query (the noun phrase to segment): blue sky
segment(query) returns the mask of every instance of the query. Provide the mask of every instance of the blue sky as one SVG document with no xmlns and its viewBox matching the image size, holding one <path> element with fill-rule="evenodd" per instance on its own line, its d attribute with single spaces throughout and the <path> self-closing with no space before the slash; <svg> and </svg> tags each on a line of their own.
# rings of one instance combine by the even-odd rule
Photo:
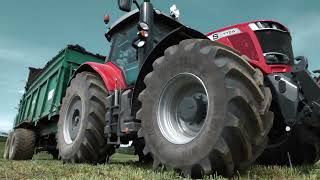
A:
<svg viewBox="0 0 320 180">
<path fill-rule="evenodd" d="M 80 44 L 88 50 L 97 53 L 108 55 L 108 44 L 104 37 L 104 33 L 106 29 L 103 23 L 103 15 L 107 13 L 111 15 L 111 23 L 124 13 L 117 9 L 116 0 L 97 0 L 93 1 L 83 0 L 60 0 L 50 1 L 30 0 L 26 1 L 16 0 L 2 0 L 0 7 L 0 116 L 0 130 L 8 130 L 12 128 L 12 123 L 16 112 L 16 108 L 23 91 L 26 78 L 29 66 L 41 67 L 49 60 L 68 44 Z M 270 19 L 279 21 L 286 25 L 292 32 L 294 51 L 295 55 L 305 55 L 309 57 L 311 69 L 320 68 L 317 51 L 319 50 L 320 35 L 320 1 L 303 0 L 270 0 L 266 1 L 258 0 L 249 0 L 245 1 L 233 0 L 216 1 L 214 0 L 180 0 L 154 1 L 155 7 L 167 13 L 171 5 L 176 4 L 180 10 L 181 14 L 181 22 L 202 32 L 209 32 L 222 27 L 246 21 L 261 19 Z"/>
</svg>

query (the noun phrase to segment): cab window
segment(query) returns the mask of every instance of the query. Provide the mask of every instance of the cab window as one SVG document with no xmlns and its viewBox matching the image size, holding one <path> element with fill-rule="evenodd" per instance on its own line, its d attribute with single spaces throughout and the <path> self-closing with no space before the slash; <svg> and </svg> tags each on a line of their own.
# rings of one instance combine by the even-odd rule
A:
<svg viewBox="0 0 320 180">
<path fill-rule="evenodd" d="M 126 28 L 113 35 L 111 43 L 112 43 L 109 58 L 110 62 L 111 61 L 118 66 L 124 68 L 133 63 L 137 62 L 136 54 L 136 50 L 137 49 L 133 48 L 132 43 L 133 39 L 137 37 L 137 27 L 133 26 L 129 28 Z"/>
</svg>

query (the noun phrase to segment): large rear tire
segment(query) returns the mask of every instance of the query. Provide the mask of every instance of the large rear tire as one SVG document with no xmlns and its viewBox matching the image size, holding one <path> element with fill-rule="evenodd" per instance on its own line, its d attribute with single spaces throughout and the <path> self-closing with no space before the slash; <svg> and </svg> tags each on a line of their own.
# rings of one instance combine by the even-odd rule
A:
<svg viewBox="0 0 320 180">
<path fill-rule="evenodd" d="M 139 156 L 139 162 L 143 164 L 151 164 L 153 161 L 153 159 L 150 153 L 149 153 L 145 155 L 143 152 L 145 146 L 145 142 L 143 138 L 138 138 L 134 140 L 132 145 L 134 146 L 134 152 L 135 150 L 134 154 Z"/>
<path fill-rule="evenodd" d="M 165 51 L 164 56 L 157 59 L 153 64 L 153 71 L 146 76 L 144 80 L 146 87 L 139 96 L 142 106 L 136 117 L 142 121 L 142 133 L 146 143 L 144 154 L 151 153 L 154 160 L 154 169 L 161 164 L 169 168 L 181 170 L 184 176 L 195 178 L 210 174 L 216 173 L 230 177 L 238 170 L 245 170 L 263 151 L 267 143 L 267 134 L 272 126 L 273 114 L 269 110 L 272 97 L 269 88 L 263 87 L 263 75 L 259 70 L 255 70 L 247 61 L 234 52 L 217 43 L 206 40 L 183 40 L 179 45 L 172 46 Z"/>
<path fill-rule="evenodd" d="M 19 128 L 13 132 L 13 133 L 12 137 L 10 141 L 9 159 L 12 160 L 28 160 L 32 159 L 34 153 L 35 143 L 36 138 L 34 131 L 29 129 Z"/>
<path fill-rule="evenodd" d="M 11 134 L 10 132 L 7 138 L 4 151 L 4 155 L 3 158 L 5 159 L 9 159 L 9 155 L 11 142 L 12 137 L 13 133 L 12 131 Z"/>
<path fill-rule="evenodd" d="M 57 145 L 60 157 L 64 162 L 79 163 L 91 163 L 89 164 L 105 163 L 107 159 L 114 153 L 114 146 L 106 144 L 106 138 L 104 135 L 104 128 L 106 124 L 105 120 L 106 106 L 106 98 L 108 93 L 101 78 L 97 74 L 89 72 L 83 72 L 76 75 L 69 86 L 63 99 L 58 126 L 57 140 L 58 144 Z"/>
</svg>

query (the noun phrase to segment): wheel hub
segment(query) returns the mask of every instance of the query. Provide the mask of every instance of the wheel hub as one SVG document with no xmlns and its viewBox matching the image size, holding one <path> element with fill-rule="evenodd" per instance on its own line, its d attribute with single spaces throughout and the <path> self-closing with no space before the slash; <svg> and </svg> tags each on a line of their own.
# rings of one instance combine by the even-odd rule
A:
<svg viewBox="0 0 320 180">
<path fill-rule="evenodd" d="M 70 133 L 69 131 L 72 140 L 74 140 L 76 138 L 78 130 L 79 130 L 80 113 L 81 112 L 77 109 L 75 109 L 73 113 L 72 122 L 71 121 Z"/>
<path fill-rule="evenodd" d="M 205 118 L 207 109 L 206 108 L 207 105 L 204 98 L 203 99 L 204 95 L 201 94 L 197 96 L 187 97 L 183 98 L 178 108 L 178 114 L 182 121 L 192 124 L 193 123 L 199 124 Z"/>
<path fill-rule="evenodd" d="M 197 102 L 193 99 L 195 98 L 187 97 L 185 99 L 184 97 L 180 104 L 178 110 L 179 116 L 184 122 L 189 123 L 193 121 L 196 117 L 198 109 Z"/>
<path fill-rule="evenodd" d="M 208 100 L 207 91 L 201 79 L 195 75 L 190 73 L 181 73 L 171 79 L 165 86 L 160 96 L 159 102 L 158 111 L 157 121 L 161 132 L 164 137 L 169 141 L 174 144 L 185 144 L 191 141 L 200 133 L 205 121 L 208 107 Z"/>
<path fill-rule="evenodd" d="M 72 144 L 73 142 L 77 137 L 80 129 L 81 123 L 81 112 L 82 108 L 81 101 L 80 97 L 76 96 L 71 99 L 71 101 L 69 107 L 67 111 L 67 114 L 64 121 L 63 129 L 64 139 L 67 144 Z"/>
</svg>

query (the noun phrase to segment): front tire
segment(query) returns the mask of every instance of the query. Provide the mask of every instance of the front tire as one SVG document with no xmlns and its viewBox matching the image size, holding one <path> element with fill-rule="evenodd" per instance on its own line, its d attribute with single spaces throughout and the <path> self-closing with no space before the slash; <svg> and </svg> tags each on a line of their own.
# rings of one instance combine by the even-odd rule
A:
<svg viewBox="0 0 320 180">
<path fill-rule="evenodd" d="M 57 145 L 59 152 L 59 156 L 64 162 L 97 164 L 98 163 L 105 163 L 107 159 L 114 153 L 114 147 L 106 144 L 106 138 L 104 135 L 104 128 L 106 124 L 104 117 L 106 112 L 106 98 L 108 93 L 100 76 L 94 73 L 88 72 L 83 72 L 76 75 L 69 86 L 63 99 L 58 126 L 57 140 L 58 144 Z"/>
<path fill-rule="evenodd" d="M 146 87 L 139 96 L 142 106 L 136 117 L 142 121 L 142 133 L 146 143 L 144 154 L 151 153 L 154 159 L 154 169 L 161 164 L 169 168 L 181 170 L 184 176 L 197 177 L 216 173 L 230 177 L 238 170 L 245 170 L 261 154 L 267 143 L 267 134 L 272 126 L 273 114 L 268 110 L 272 99 L 270 89 L 263 86 L 263 76 L 261 72 L 253 68 L 242 57 L 216 43 L 206 40 L 191 39 L 182 41 L 179 45 L 172 46 L 165 51 L 164 56 L 157 59 L 153 64 L 153 71 L 146 76 L 144 80 Z"/>
</svg>

